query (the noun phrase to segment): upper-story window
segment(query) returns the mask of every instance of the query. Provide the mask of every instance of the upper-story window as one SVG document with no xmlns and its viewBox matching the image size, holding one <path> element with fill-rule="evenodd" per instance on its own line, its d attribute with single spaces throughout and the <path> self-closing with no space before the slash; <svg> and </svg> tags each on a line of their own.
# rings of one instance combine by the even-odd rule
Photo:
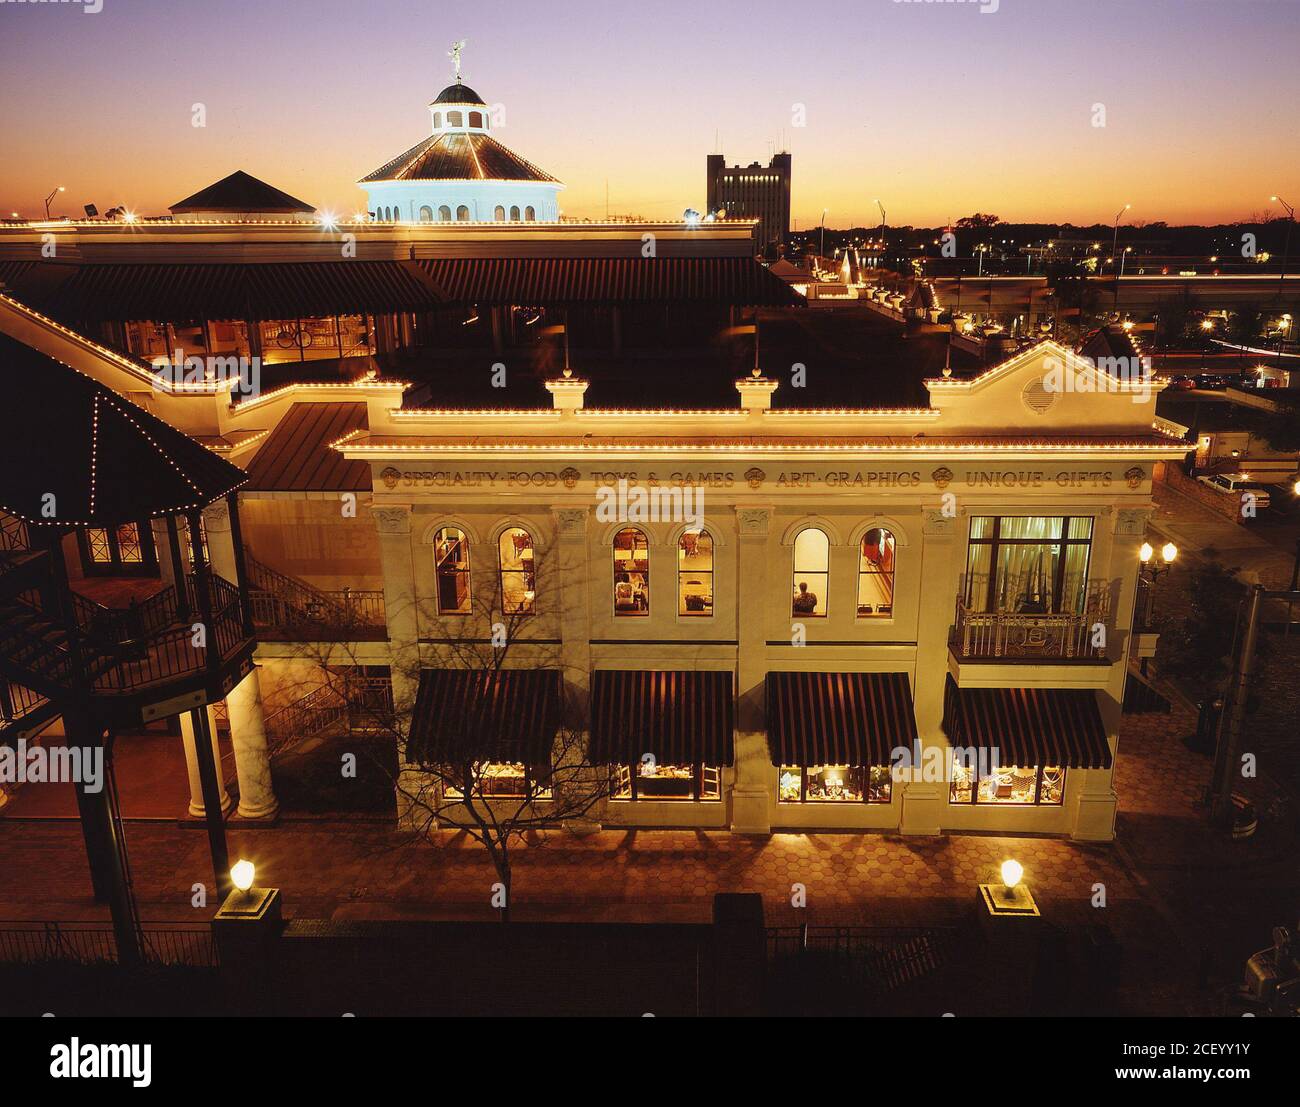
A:
<svg viewBox="0 0 1300 1107">
<path fill-rule="evenodd" d="M 507 614 L 529 614 L 533 612 L 535 603 L 535 556 L 533 539 L 525 529 L 514 527 L 503 531 L 499 539 L 499 555 L 502 611 Z"/>
<path fill-rule="evenodd" d="M 679 616 L 711 616 L 713 612 L 713 572 L 714 542 L 707 530 L 685 532 L 679 541 L 678 548 L 679 574 Z"/>
<path fill-rule="evenodd" d="M 512 205 L 510 208 L 510 221 L 520 221 L 520 208 L 516 205 Z"/>
<path fill-rule="evenodd" d="M 422 222 L 427 222 L 432 221 L 433 216 L 432 209 L 428 206 L 421 206 L 419 213 L 419 220 Z"/>
<path fill-rule="evenodd" d="M 971 519 L 964 601 L 968 609 L 979 612 L 1008 612 L 1037 614 L 1053 612 L 1078 613 L 1084 611 L 1093 524 L 1092 517 L 1000 517 L 976 516 Z"/>
<path fill-rule="evenodd" d="M 459 127 L 463 125 L 463 113 L 459 110 L 447 112 L 448 125 L 454 127 Z"/>
<path fill-rule="evenodd" d="M 481 128 L 483 125 L 483 114 L 478 111 L 470 111 L 469 116 L 469 127 Z"/>
<path fill-rule="evenodd" d="M 889 530 L 881 528 L 870 528 L 863 536 L 860 549 L 857 610 L 859 617 L 888 617 L 892 615 L 894 598 L 895 538 Z"/>
<path fill-rule="evenodd" d="M 447 527 L 439 529 L 435 537 L 434 550 L 437 584 L 437 602 L 439 614 L 466 614 L 471 608 L 470 576 L 468 542 L 464 533 L 459 529 Z"/>
<path fill-rule="evenodd" d="M 536 221 L 536 213 L 534 207 L 530 205 L 525 208 L 524 213 L 524 221 Z"/>
<path fill-rule="evenodd" d="M 462 204 L 457 207 L 456 212 L 456 221 L 468 221 L 470 217 L 469 208 L 465 205 Z"/>
<path fill-rule="evenodd" d="M 435 130 L 442 127 L 442 112 L 435 112 L 433 115 L 433 126 Z"/>
<path fill-rule="evenodd" d="M 438 209 L 438 221 L 450 221 L 452 217 L 451 208 L 447 205 L 441 205 Z"/>
<path fill-rule="evenodd" d="M 494 210 L 494 221 L 504 221 L 506 213 L 503 205 L 497 205 Z"/>
<path fill-rule="evenodd" d="M 614 611 L 616 616 L 644 616 L 649 614 L 649 572 L 648 541 L 644 532 L 636 528 L 624 528 L 615 535 L 613 545 Z"/>
<path fill-rule="evenodd" d="M 792 615 L 820 617 L 827 614 L 827 593 L 829 573 L 829 539 L 823 531 L 813 526 L 799 532 L 795 537 L 793 553 L 793 580 Z"/>
</svg>

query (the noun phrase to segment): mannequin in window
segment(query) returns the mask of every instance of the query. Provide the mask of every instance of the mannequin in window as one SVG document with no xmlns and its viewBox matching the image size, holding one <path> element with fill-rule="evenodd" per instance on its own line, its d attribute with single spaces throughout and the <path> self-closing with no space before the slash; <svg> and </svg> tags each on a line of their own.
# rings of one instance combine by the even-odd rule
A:
<svg viewBox="0 0 1300 1107">
<path fill-rule="evenodd" d="M 809 591 L 807 582 L 799 582 L 798 591 L 793 598 L 792 609 L 795 614 L 810 614 L 815 612 L 818 602 L 816 594 Z"/>
</svg>

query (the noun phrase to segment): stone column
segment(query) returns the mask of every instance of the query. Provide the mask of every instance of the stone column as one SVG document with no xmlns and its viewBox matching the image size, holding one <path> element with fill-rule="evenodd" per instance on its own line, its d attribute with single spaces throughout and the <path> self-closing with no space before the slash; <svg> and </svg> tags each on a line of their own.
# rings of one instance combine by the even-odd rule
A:
<svg viewBox="0 0 1300 1107">
<path fill-rule="evenodd" d="M 257 669 L 255 668 L 227 694 L 226 703 L 240 795 L 237 814 L 248 819 L 273 819 L 278 811 L 278 803 L 273 793 L 268 746 Z"/>
<path fill-rule="evenodd" d="M 198 757 L 194 727 L 188 712 L 181 712 L 179 719 L 190 792 L 188 815 L 193 818 L 204 818 L 205 812 L 198 762 Z M 222 813 L 228 812 L 233 802 L 226 789 L 220 771 L 221 757 L 214 714 L 210 705 L 207 710 L 214 764 L 218 767 L 218 785 L 220 792 Z"/>
<path fill-rule="evenodd" d="M 918 734 L 924 748 L 948 744 L 941 728 L 944 691 L 948 670 L 948 635 L 954 616 L 959 575 L 955 561 L 958 520 L 937 510 L 924 510 L 921 547 L 909 553 L 921 558 L 922 597 L 918 608 L 916 669 L 913 691 Z M 948 781 L 909 781 L 903 784 L 903 803 L 900 828 L 903 833 L 933 835 L 940 832 L 947 801 Z"/>
<path fill-rule="evenodd" d="M 738 542 L 736 579 L 737 595 L 737 722 L 735 768 L 732 796 L 732 830 L 739 833 L 768 834 L 771 828 L 772 769 L 767 742 L 765 707 L 765 681 L 767 669 L 766 622 L 768 607 L 768 542 L 772 512 L 770 508 L 737 508 L 737 536 Z"/>
<path fill-rule="evenodd" d="M 399 785 L 397 797 L 398 820 L 406 826 L 415 815 L 403 795 L 403 789 L 418 793 L 419 784 L 409 778 L 419 775 L 406 760 L 405 742 L 418 688 L 420 668 L 418 602 L 413 560 L 410 505 L 384 504 L 371 507 L 378 535 L 383 576 L 387 627 L 390 644 L 390 671 L 396 726 L 399 737 L 398 761 Z"/>
<path fill-rule="evenodd" d="M 203 510 L 203 520 L 211 571 L 233 585 L 237 583 L 237 574 L 228 504 L 221 498 Z"/>
</svg>

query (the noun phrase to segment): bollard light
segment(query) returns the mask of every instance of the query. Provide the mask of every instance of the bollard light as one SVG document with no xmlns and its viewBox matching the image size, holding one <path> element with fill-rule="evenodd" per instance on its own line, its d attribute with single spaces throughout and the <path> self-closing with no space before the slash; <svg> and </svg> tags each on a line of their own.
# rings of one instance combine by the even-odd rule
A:
<svg viewBox="0 0 1300 1107">
<path fill-rule="evenodd" d="M 1012 858 L 1002 862 L 1000 873 L 1005 887 L 1010 890 L 1015 888 L 1020 882 L 1023 876 L 1023 866 Z"/>
<path fill-rule="evenodd" d="M 230 870 L 231 881 L 236 889 L 242 893 L 246 893 L 252 888 L 256 872 L 254 864 L 250 861 L 245 859 L 240 859 Z"/>
</svg>

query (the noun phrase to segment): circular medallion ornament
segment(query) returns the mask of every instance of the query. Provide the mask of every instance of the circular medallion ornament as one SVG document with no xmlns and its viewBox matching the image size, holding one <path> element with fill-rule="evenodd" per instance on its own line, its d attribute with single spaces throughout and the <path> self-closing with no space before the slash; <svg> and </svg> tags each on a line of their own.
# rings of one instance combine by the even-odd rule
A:
<svg viewBox="0 0 1300 1107">
<path fill-rule="evenodd" d="M 951 482 L 954 475 L 952 470 L 942 466 L 932 471 L 931 478 L 936 488 L 943 491 Z"/>
<path fill-rule="evenodd" d="M 1124 476 L 1128 489 L 1138 489 L 1145 474 L 1143 469 L 1135 466 L 1126 470 Z"/>
<path fill-rule="evenodd" d="M 390 467 L 386 467 L 380 472 L 380 477 L 385 487 L 390 490 L 395 488 L 400 478 L 401 474 L 396 468 Z"/>
<path fill-rule="evenodd" d="M 559 475 L 564 484 L 565 488 L 570 490 L 574 488 L 581 475 L 579 471 L 571 467 L 566 467 Z"/>
<path fill-rule="evenodd" d="M 1029 410 L 1037 415 L 1044 415 L 1056 402 L 1060 393 L 1048 389 L 1044 379 L 1036 377 L 1027 384 L 1022 391 L 1022 401 Z"/>
<path fill-rule="evenodd" d="M 748 469 L 743 475 L 750 488 L 755 490 L 759 488 L 766 479 L 766 475 L 764 471 L 756 467 Z"/>
</svg>

